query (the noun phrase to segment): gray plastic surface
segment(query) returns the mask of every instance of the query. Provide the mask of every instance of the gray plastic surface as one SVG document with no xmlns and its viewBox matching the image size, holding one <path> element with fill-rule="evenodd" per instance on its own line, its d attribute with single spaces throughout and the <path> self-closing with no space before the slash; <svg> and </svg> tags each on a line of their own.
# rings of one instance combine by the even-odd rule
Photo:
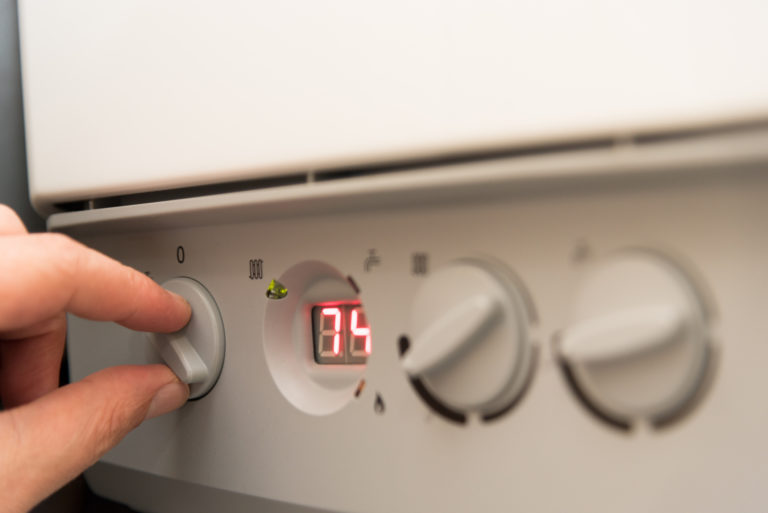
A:
<svg viewBox="0 0 768 513">
<path fill-rule="evenodd" d="M 232 513 L 322 513 L 330 511 L 236 493 L 133 470 L 110 464 L 99 462 L 85 473 L 86 479 L 92 488 L 100 490 L 104 495 L 144 513 L 209 513 L 213 512 Z"/>
</svg>

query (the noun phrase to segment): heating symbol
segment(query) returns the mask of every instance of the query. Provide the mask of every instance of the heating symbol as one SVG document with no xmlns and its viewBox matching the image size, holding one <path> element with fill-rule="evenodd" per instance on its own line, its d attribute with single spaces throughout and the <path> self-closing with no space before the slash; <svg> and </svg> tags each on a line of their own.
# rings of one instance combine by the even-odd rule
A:
<svg viewBox="0 0 768 513">
<path fill-rule="evenodd" d="M 426 275 L 428 270 L 428 253 L 412 253 L 412 275 Z"/>
<path fill-rule="evenodd" d="M 263 279 L 263 259 L 250 259 L 249 262 L 249 278 L 252 280 L 259 279 Z"/>
</svg>

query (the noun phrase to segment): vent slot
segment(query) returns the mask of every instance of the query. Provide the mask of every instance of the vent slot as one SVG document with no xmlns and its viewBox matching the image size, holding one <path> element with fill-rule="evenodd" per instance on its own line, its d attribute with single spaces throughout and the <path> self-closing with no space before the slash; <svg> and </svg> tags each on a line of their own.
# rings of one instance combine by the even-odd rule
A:
<svg viewBox="0 0 768 513">
<path fill-rule="evenodd" d="M 630 133 L 607 137 L 492 149 L 480 152 L 446 153 L 426 158 L 403 159 L 367 165 L 317 170 L 274 177 L 112 196 L 55 204 L 56 209 L 69 212 L 150 203 L 244 191 L 303 185 L 381 175 L 422 171 L 434 167 L 442 169 L 449 166 L 505 159 L 511 160 L 535 157 L 544 157 L 585 152 L 603 151 L 608 152 L 633 146 L 647 151 L 653 147 L 678 142 L 694 142 L 698 139 L 708 140 L 718 136 L 734 136 L 766 133 L 768 129 L 768 120 L 760 119 L 735 123 L 676 130 Z"/>
</svg>

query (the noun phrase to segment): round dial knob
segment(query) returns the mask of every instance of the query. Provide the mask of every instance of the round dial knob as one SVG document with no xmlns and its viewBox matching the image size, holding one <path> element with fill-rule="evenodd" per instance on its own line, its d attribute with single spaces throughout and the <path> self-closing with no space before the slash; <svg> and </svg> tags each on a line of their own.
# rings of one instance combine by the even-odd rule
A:
<svg viewBox="0 0 768 513">
<path fill-rule="evenodd" d="M 484 415 L 492 414 L 504 408 L 518 397 L 524 388 L 531 368 L 532 347 L 529 340 L 527 311 L 521 294 L 511 277 L 502 269 L 480 261 L 461 261 L 438 270 L 427 278 L 417 293 L 413 304 L 411 325 L 412 343 L 402 363 L 410 377 L 419 379 L 434 397 L 447 406 L 462 413 L 474 411 Z"/>
<path fill-rule="evenodd" d="M 668 259 L 647 252 L 635 251 L 619 253 L 597 263 L 588 273 L 573 305 L 571 323 L 561 334 L 558 350 L 572 384 L 591 408 L 605 418 L 626 427 L 639 419 L 659 424 L 677 416 L 696 394 L 704 379 L 709 359 L 709 348 L 705 310 L 693 283 L 683 271 Z"/>
<path fill-rule="evenodd" d="M 162 359 L 181 380 L 190 385 L 190 400 L 204 396 L 215 384 L 223 366 L 225 343 L 223 323 L 216 303 L 208 291 L 202 284 L 191 278 L 179 277 L 163 283 L 163 287 L 184 297 L 190 305 L 192 313 L 188 324 L 180 330 L 171 334 L 159 333 L 148 334 L 150 339 Z"/>
</svg>

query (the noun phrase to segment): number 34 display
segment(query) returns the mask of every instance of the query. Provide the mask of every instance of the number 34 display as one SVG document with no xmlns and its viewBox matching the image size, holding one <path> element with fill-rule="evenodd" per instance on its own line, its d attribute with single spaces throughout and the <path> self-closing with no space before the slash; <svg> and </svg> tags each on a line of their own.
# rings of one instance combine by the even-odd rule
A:
<svg viewBox="0 0 768 513">
<path fill-rule="evenodd" d="M 358 304 L 327 304 L 314 306 L 312 310 L 313 341 L 315 362 L 319 364 L 365 364 L 368 356 L 372 353 L 371 330 L 368 324 L 363 308 Z"/>
</svg>

